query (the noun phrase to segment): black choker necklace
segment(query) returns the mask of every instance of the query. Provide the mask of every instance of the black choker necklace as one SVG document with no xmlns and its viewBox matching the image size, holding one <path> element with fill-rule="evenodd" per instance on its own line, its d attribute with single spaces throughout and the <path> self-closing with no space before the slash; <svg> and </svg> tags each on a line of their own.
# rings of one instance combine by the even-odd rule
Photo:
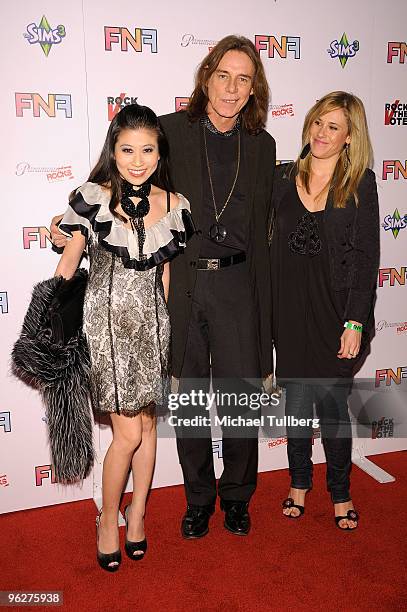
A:
<svg viewBox="0 0 407 612">
<path fill-rule="evenodd" d="M 122 194 L 121 199 L 121 206 L 123 211 L 130 219 L 130 224 L 133 231 L 137 233 L 139 248 L 139 259 L 141 260 L 146 259 L 146 255 L 143 254 L 143 248 L 145 241 L 145 228 L 143 218 L 150 212 L 150 204 L 148 199 L 151 189 L 151 184 L 148 180 L 139 187 L 133 185 L 124 179 L 121 185 L 121 190 Z M 133 197 L 140 198 L 140 201 L 136 205 L 130 198 Z"/>
</svg>

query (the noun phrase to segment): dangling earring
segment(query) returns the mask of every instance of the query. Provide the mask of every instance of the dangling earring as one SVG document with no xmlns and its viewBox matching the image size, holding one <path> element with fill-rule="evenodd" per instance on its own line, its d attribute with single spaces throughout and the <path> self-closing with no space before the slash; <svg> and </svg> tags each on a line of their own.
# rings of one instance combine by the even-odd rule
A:
<svg viewBox="0 0 407 612">
<path fill-rule="evenodd" d="M 300 155 L 300 159 L 302 160 L 307 156 L 310 151 L 310 145 L 308 142 L 303 148 L 301 153 Z"/>
<path fill-rule="evenodd" d="M 348 167 L 351 165 L 351 161 L 349 155 L 349 143 L 346 143 L 344 146 L 345 152 L 344 167 L 345 172 L 347 172 Z"/>
</svg>

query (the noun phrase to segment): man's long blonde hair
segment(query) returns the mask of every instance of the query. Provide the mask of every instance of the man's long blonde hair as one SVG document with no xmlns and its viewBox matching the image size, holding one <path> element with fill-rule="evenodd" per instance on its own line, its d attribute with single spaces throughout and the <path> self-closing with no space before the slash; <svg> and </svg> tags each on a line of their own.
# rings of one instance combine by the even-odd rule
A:
<svg viewBox="0 0 407 612">
<path fill-rule="evenodd" d="M 333 110 L 342 109 L 346 117 L 350 139 L 349 145 L 343 149 L 336 164 L 332 178 L 330 182 L 316 198 L 320 198 L 328 191 L 332 191 L 334 207 L 344 208 L 351 195 L 355 197 L 356 204 L 358 204 L 357 189 L 364 172 L 372 164 L 373 155 L 364 106 L 359 98 L 349 93 L 341 91 L 335 91 L 324 96 L 308 111 L 304 123 L 302 135 L 302 147 L 306 146 L 309 142 L 310 128 L 316 119 Z M 298 158 L 296 164 L 297 172 L 301 183 L 310 195 L 310 188 L 311 166 L 312 154 L 307 154 L 304 159 Z"/>
</svg>

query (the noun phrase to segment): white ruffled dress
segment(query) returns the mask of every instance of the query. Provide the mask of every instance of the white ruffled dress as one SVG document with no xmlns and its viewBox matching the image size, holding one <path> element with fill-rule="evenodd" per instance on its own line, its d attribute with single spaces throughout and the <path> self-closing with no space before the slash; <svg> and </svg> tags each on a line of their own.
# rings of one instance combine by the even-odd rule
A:
<svg viewBox="0 0 407 612">
<path fill-rule="evenodd" d="M 143 249 L 144 258 L 140 260 L 137 236 L 109 211 L 110 193 L 99 185 L 87 182 L 78 189 L 60 224 L 60 230 L 68 236 L 72 236 L 72 231 L 79 230 L 85 236 L 90 260 L 89 278 L 85 297 L 83 327 L 88 342 L 91 360 L 91 398 L 94 409 L 99 412 L 123 414 L 131 417 L 143 411 L 151 414 L 166 404 L 170 371 L 169 349 L 170 345 L 170 328 L 168 310 L 165 302 L 162 281 L 163 264 L 184 250 L 187 240 L 194 232 L 189 203 L 183 195 L 178 194 L 179 204 L 153 225 L 145 230 L 146 237 Z"/>
</svg>

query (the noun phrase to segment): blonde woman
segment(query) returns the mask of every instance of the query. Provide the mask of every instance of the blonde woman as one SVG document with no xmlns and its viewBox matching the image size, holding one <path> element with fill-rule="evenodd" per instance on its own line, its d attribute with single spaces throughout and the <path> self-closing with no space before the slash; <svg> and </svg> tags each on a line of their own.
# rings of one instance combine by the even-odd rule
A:
<svg viewBox="0 0 407 612">
<path fill-rule="evenodd" d="M 280 166 L 277 170 L 273 198 L 275 214 L 271 248 L 273 272 L 273 319 L 274 337 L 277 353 L 277 377 L 286 390 L 286 415 L 298 418 L 312 419 L 314 403 L 319 418 L 327 465 L 327 485 L 334 507 L 336 525 L 344 531 L 357 528 L 359 516 L 354 508 L 350 494 L 351 446 L 351 431 L 347 402 L 353 376 L 367 351 L 373 324 L 373 308 L 379 256 L 379 217 L 375 174 L 369 169 L 372 153 L 364 107 L 360 99 L 348 93 L 339 91 L 327 94 L 312 107 L 306 116 L 303 130 L 301 155 L 294 164 Z M 304 512 L 306 492 L 312 489 L 312 427 L 288 426 L 288 454 L 291 485 L 288 497 L 283 503 L 283 514 L 291 518 L 299 518 Z"/>
</svg>

